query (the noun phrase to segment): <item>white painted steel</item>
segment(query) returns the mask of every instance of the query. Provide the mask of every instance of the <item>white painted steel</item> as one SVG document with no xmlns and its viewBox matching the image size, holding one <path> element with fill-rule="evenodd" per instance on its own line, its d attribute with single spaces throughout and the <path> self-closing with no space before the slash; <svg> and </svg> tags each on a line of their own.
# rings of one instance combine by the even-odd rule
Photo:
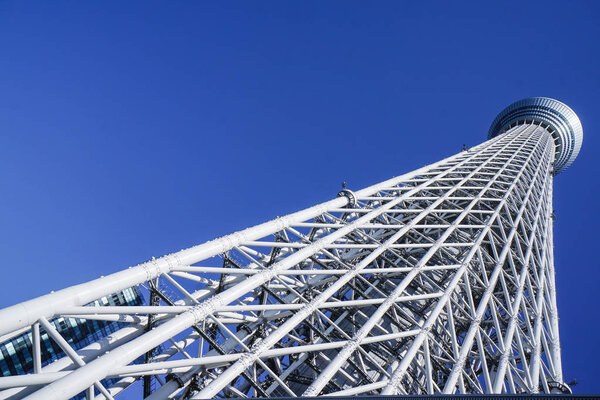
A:
<svg viewBox="0 0 600 400">
<path fill-rule="evenodd" d="M 99 298 L 151 280 L 180 266 L 196 263 L 206 259 L 226 252 L 245 241 L 270 235 L 296 223 L 313 218 L 326 212 L 329 208 L 342 207 L 348 202 L 343 196 L 329 201 L 283 217 L 279 217 L 273 220 L 191 248 L 140 264 L 136 266 L 89 282 L 74 286 L 0 310 L 0 336 L 35 323 L 40 317 L 51 318 L 61 314 L 61 307 L 81 305 L 89 303 Z M 356 193 L 362 196 L 368 196 L 418 174 L 428 167 L 424 167 L 409 173 L 369 187 Z M 444 162 L 443 160 L 429 166 L 429 168 Z"/>
<path fill-rule="evenodd" d="M 0 398 L 65 399 L 96 385 L 102 393 L 96 399 L 116 396 L 140 378 L 149 379 L 156 385 L 149 399 L 317 395 L 550 392 L 554 381 L 563 384 L 552 248 L 552 177 L 556 156 L 569 158 L 558 153 L 548 123 L 530 118 L 508 127 L 503 135 L 426 167 L 358 191 L 341 191 L 340 197 L 302 211 L 98 279 L 0 310 L 0 336 L 6 341 L 32 329 L 34 369 L 31 375 L 0 377 Z M 76 353 L 47 321 L 59 317 L 120 321 L 128 326 Z M 153 292 L 160 300 L 158 305 L 130 306 L 83 306 L 90 301 L 138 284 L 144 293 Z M 45 331 L 69 356 L 42 367 L 38 339 Z M 117 386 L 105 388 L 98 382 L 106 378 L 120 379 Z"/>
</svg>

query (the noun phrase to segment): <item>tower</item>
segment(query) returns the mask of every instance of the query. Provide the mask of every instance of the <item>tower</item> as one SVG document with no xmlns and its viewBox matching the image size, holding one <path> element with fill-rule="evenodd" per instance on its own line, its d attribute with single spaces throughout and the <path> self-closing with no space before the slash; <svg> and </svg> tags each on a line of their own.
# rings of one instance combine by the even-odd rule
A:
<svg viewBox="0 0 600 400">
<path fill-rule="evenodd" d="M 546 98 L 529 98 L 510 105 L 494 119 L 486 142 L 428 166 L 357 191 L 344 188 L 336 198 L 295 213 L 136 266 L 117 273 L 0 310 L 0 343 L 41 326 L 69 356 L 59 365 L 50 364 L 34 374 L 0 377 L 0 394 L 7 398 L 54 399 L 68 398 L 87 390 L 87 397 L 104 398 L 116 395 L 139 379 L 145 379 L 145 396 L 156 400 L 180 392 L 182 398 L 308 396 L 325 394 L 530 393 L 569 392 L 562 376 L 552 241 L 552 178 L 572 164 L 582 146 L 583 130 L 575 113 L 561 102 Z M 56 317 L 121 321 L 129 325 L 77 352 L 50 327 L 48 320 Z M 98 298 L 138 285 L 148 298 L 148 306 L 83 307 Z M 118 379 L 116 385 L 106 388 L 100 381 L 107 378 Z M 34 342 L 33 360 L 41 357 Z M 156 389 L 150 392 L 150 380 L 156 380 Z M 143 355 L 145 363 L 132 364 Z"/>
</svg>

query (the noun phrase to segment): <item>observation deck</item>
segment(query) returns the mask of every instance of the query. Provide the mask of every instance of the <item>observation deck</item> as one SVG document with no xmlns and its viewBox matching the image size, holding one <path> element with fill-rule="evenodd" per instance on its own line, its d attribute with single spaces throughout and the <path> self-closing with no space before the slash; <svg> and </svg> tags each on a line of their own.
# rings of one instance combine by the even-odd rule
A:
<svg viewBox="0 0 600 400">
<path fill-rule="evenodd" d="M 556 149 L 554 164 L 554 173 L 557 174 L 563 171 L 572 164 L 580 151 L 583 139 L 583 131 L 581 123 L 578 117 L 572 109 L 560 101 L 545 97 L 531 97 L 514 102 L 499 113 L 493 122 L 489 130 L 488 139 L 495 137 L 520 124 L 537 122 L 551 133 L 555 143 Z"/>
</svg>

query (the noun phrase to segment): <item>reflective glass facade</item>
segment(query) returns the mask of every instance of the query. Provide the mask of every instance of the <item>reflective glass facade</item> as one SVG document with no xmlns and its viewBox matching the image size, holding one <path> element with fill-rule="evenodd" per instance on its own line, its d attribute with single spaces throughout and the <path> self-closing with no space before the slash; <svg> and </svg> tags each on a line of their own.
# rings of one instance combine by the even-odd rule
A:
<svg viewBox="0 0 600 400">
<path fill-rule="evenodd" d="M 49 321 L 57 330 L 73 349 L 78 350 L 126 326 L 125 322 L 89 320 L 74 318 L 61 318 Z M 32 332 L 30 331 L 0 344 L 0 376 L 21 375 L 33 372 L 33 355 Z M 136 306 L 144 304 L 142 298 L 137 288 L 133 287 L 97 300 L 87 305 L 90 306 Z M 40 333 L 40 342 L 42 367 L 66 356 L 61 348 L 41 328 Z M 102 381 L 105 387 L 111 387 L 118 379 L 107 379 Z M 86 396 L 82 393 L 73 399 L 82 399 Z"/>
</svg>

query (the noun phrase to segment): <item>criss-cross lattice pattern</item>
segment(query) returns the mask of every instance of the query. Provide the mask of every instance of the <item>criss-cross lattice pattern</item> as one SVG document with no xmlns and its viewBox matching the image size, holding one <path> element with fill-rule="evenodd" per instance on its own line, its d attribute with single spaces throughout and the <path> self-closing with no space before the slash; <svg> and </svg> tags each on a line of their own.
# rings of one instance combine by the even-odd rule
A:
<svg viewBox="0 0 600 400">
<path fill-rule="evenodd" d="M 374 394 L 489 393 L 551 392 L 550 384 L 562 381 L 552 248 L 552 176 L 555 145 L 549 132 L 534 122 L 513 127 L 503 135 L 427 167 L 356 192 L 343 191 L 337 199 L 139 266 L 110 277 L 55 293 L 49 305 L 33 302 L 26 316 L 1 331 L 0 342 L 32 329 L 45 332 L 65 350 L 66 357 L 26 375 L 0 378 L 0 397 L 49 399 L 69 397 L 87 389 L 87 397 L 111 398 L 141 378 L 148 398 L 161 399 L 179 393 L 180 398 L 296 396 Z M 89 320 L 120 321 L 128 326 L 76 353 L 47 322 L 51 318 L 81 318 Z M 93 299 L 137 284 L 148 299 L 148 306 L 82 306 Z M 106 389 L 100 381 L 106 378 L 119 378 L 118 384 Z M 145 363 L 133 364 L 142 355 Z"/>
</svg>

